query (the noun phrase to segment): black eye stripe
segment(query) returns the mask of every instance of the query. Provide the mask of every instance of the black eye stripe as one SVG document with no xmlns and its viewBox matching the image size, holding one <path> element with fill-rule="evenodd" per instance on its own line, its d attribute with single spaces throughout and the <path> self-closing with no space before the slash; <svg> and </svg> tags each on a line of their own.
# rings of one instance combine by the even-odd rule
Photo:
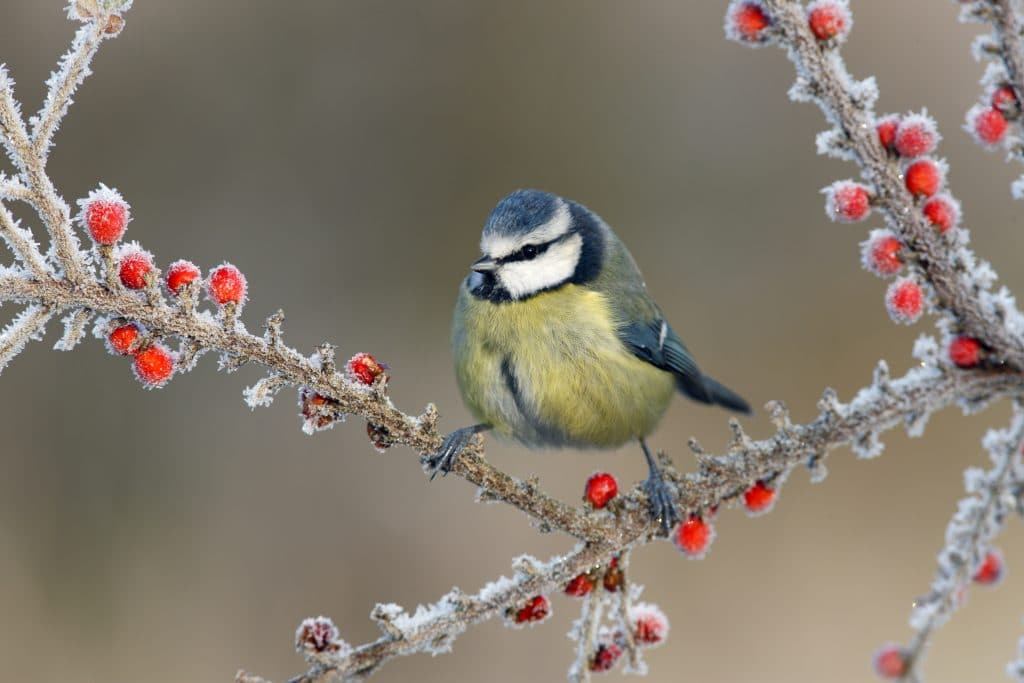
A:
<svg viewBox="0 0 1024 683">
<path fill-rule="evenodd" d="M 575 232 L 571 231 L 545 243 L 537 244 L 527 244 L 515 252 L 496 260 L 499 264 L 518 261 L 531 260 L 544 253 L 553 245 L 566 239 Z"/>
</svg>

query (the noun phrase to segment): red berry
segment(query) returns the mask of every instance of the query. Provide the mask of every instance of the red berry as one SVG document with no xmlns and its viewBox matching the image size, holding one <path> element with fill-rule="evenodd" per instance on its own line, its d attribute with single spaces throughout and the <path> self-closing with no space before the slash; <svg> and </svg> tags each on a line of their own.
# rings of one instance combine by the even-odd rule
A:
<svg viewBox="0 0 1024 683">
<path fill-rule="evenodd" d="M 90 192 L 86 199 L 77 201 L 82 210 L 78 217 L 79 222 L 89 233 L 92 239 L 98 244 L 109 246 L 115 244 L 123 235 L 130 220 L 130 211 L 128 205 L 116 190 L 101 184 L 99 189 Z"/>
<path fill-rule="evenodd" d="M 957 366 L 961 368 L 971 368 L 975 367 L 979 364 L 982 350 L 980 342 L 973 338 L 966 336 L 959 336 L 952 340 L 948 348 L 949 359 Z"/>
<path fill-rule="evenodd" d="M 600 644 L 590 662 L 589 668 L 593 672 L 601 673 L 609 671 L 613 668 L 623 653 L 623 649 L 618 643 L 609 640 Z"/>
<path fill-rule="evenodd" d="M 159 344 L 155 344 L 143 350 L 135 355 L 133 367 L 138 379 L 150 388 L 162 386 L 170 379 L 174 369 L 174 360 L 167 348 Z"/>
<path fill-rule="evenodd" d="M 346 364 L 346 374 L 350 380 L 356 382 L 366 385 L 372 385 L 376 378 L 384 372 L 384 366 L 379 363 L 370 354 L 360 353 L 353 356 Z"/>
<path fill-rule="evenodd" d="M 826 212 L 832 220 L 843 222 L 852 222 L 864 219 L 870 211 L 870 195 L 867 187 L 852 181 L 838 181 L 823 190 L 826 195 Z"/>
<path fill-rule="evenodd" d="M 134 355 L 138 352 L 135 345 L 140 335 L 139 327 L 133 323 L 129 323 L 115 328 L 108 336 L 108 340 L 109 348 L 115 353 L 122 355 Z"/>
<path fill-rule="evenodd" d="M 1001 553 L 997 550 L 992 550 L 987 553 L 983 562 L 971 579 L 975 582 L 982 585 L 993 585 L 997 583 L 1001 580 L 1004 570 L 1004 563 Z"/>
<path fill-rule="evenodd" d="M 201 271 L 196 265 L 189 261 L 185 260 L 178 260 L 171 264 L 168 269 L 166 275 L 166 284 L 169 291 L 175 295 L 179 295 L 182 289 L 186 286 L 197 280 L 201 277 Z"/>
<path fill-rule="evenodd" d="M 903 118 L 898 127 L 895 134 L 893 145 L 899 155 L 910 158 L 922 156 L 930 153 L 934 150 L 939 138 L 934 122 L 928 116 L 913 114 Z"/>
<path fill-rule="evenodd" d="M 910 193 L 916 197 L 930 197 L 936 194 L 942 186 L 944 178 L 944 169 L 936 162 L 930 159 L 921 159 L 911 164 L 905 171 L 905 184 Z"/>
<path fill-rule="evenodd" d="M 538 595 L 528 600 L 526 604 L 515 613 L 515 623 L 520 624 L 542 621 L 548 617 L 550 613 L 550 604 L 548 598 L 542 595 Z"/>
<path fill-rule="evenodd" d="M 589 477 L 585 486 L 584 498 L 596 509 L 604 508 L 617 494 L 618 490 L 616 479 L 611 474 L 603 472 L 597 472 Z"/>
<path fill-rule="evenodd" d="M 892 275 L 900 270 L 904 264 L 902 255 L 903 251 L 903 244 L 891 231 L 882 229 L 872 230 L 867 241 L 862 244 L 862 262 L 865 268 L 877 275 L 882 276 Z"/>
<path fill-rule="evenodd" d="M 618 565 L 619 560 L 618 556 L 613 556 L 610 561 L 603 577 L 603 585 L 606 591 L 611 592 L 615 592 L 619 590 L 625 578 L 622 570 Z"/>
<path fill-rule="evenodd" d="M 990 101 L 992 106 L 1005 114 L 1018 112 L 1019 108 L 1019 102 L 1012 87 L 1005 85 L 994 90 Z"/>
<path fill-rule="evenodd" d="M 889 114 L 876 120 L 876 129 L 880 143 L 882 147 L 889 150 L 893 150 L 896 133 L 900 122 L 900 116 L 897 114 Z"/>
<path fill-rule="evenodd" d="M 768 487 L 764 482 L 759 480 L 750 488 L 744 494 L 744 503 L 749 513 L 757 514 L 767 512 L 771 508 L 774 503 L 776 495 L 776 491 Z"/>
<path fill-rule="evenodd" d="M 896 679 L 901 678 L 907 673 L 908 661 L 908 652 L 902 647 L 895 644 L 886 644 L 877 651 L 873 658 L 873 667 L 877 675 L 884 679 Z"/>
<path fill-rule="evenodd" d="M 756 43 L 767 41 L 766 29 L 772 24 L 770 18 L 760 3 L 752 1 L 732 2 L 727 12 L 726 23 L 726 33 L 729 38 L 743 42 Z"/>
<path fill-rule="evenodd" d="M 233 265 L 225 263 L 211 271 L 206 284 L 208 293 L 211 299 L 219 305 L 231 303 L 238 305 L 243 304 L 245 300 L 247 285 L 245 276 Z"/>
<path fill-rule="evenodd" d="M 848 7 L 844 3 L 833 0 L 819 0 L 808 5 L 807 14 L 809 26 L 815 37 L 820 41 L 824 41 L 836 38 L 841 41 L 845 38 L 849 30 L 851 19 Z"/>
<path fill-rule="evenodd" d="M 993 145 L 999 142 L 1005 135 L 1008 127 L 1007 121 L 1002 111 L 994 107 L 985 107 L 975 106 L 967 113 L 969 129 L 979 142 L 988 145 Z"/>
<path fill-rule="evenodd" d="M 633 628 L 635 642 L 642 647 L 647 646 L 659 645 L 667 639 L 669 628 L 669 622 L 663 611 L 656 605 L 648 603 L 635 603 L 628 612 L 628 619 Z"/>
<path fill-rule="evenodd" d="M 688 558 L 699 559 L 704 556 L 714 537 L 713 527 L 699 516 L 691 514 L 688 519 L 679 524 L 673 537 L 673 541 L 677 548 L 683 552 Z"/>
<path fill-rule="evenodd" d="M 891 318 L 896 322 L 906 324 L 912 324 L 920 317 L 923 307 L 923 294 L 919 285 L 914 281 L 908 278 L 903 278 L 892 283 L 886 293 L 886 305 Z"/>
<path fill-rule="evenodd" d="M 338 652 L 344 644 L 339 637 L 339 631 L 330 618 L 322 617 L 308 618 L 301 623 L 296 632 L 296 650 L 310 652 Z"/>
<path fill-rule="evenodd" d="M 574 597 L 582 597 L 588 594 L 595 586 L 595 582 L 588 574 L 584 573 L 577 576 L 571 580 L 565 589 L 565 594 Z"/>
<path fill-rule="evenodd" d="M 928 220 L 941 234 L 958 225 L 960 218 L 959 202 L 949 194 L 942 193 L 928 200 L 922 208 L 922 212 Z"/>
<path fill-rule="evenodd" d="M 147 276 L 154 269 L 151 257 L 147 252 L 135 247 L 130 247 L 122 251 L 118 263 L 118 273 L 120 281 L 128 289 L 141 289 L 146 286 Z"/>
</svg>

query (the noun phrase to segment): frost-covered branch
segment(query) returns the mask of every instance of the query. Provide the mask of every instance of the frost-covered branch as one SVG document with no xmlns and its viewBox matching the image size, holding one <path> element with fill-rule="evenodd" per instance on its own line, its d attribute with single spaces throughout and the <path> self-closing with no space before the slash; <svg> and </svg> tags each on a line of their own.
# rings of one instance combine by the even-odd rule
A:
<svg viewBox="0 0 1024 683">
<path fill-rule="evenodd" d="M 827 188 L 827 211 L 839 221 L 861 220 L 874 208 L 884 214 L 890 230 L 873 232 L 864 246 L 864 265 L 880 276 L 906 271 L 886 292 L 891 315 L 899 322 L 914 322 L 928 305 L 938 313 L 942 347 L 930 337 L 919 338 L 914 354 L 920 363 L 896 380 L 880 362 L 871 381 L 846 404 L 826 389 L 813 420 L 795 425 L 781 401 L 768 404 L 776 432 L 756 441 L 733 420 L 728 450 L 715 456 L 691 440 L 697 471 L 683 473 L 661 455 L 682 519 L 671 539 L 687 557 L 702 558 L 714 538 L 713 518 L 722 505 L 738 502 L 757 515 L 770 509 L 794 468 L 806 466 L 816 482 L 825 475 L 824 459 L 832 449 L 849 444 L 860 457 L 876 457 L 882 449 L 879 433 L 903 423 L 911 435 L 920 435 L 931 413 L 955 403 L 970 413 L 1001 397 L 1019 397 L 1024 391 L 1024 320 L 1007 291 L 992 292 L 995 272 L 966 248 L 968 233 L 958 226 L 959 206 L 943 189 L 945 163 L 929 157 L 940 139 L 934 123 L 924 114 L 875 118 L 875 80 L 855 81 L 847 72 L 836 48 L 847 37 L 851 20 L 845 1 L 819 0 L 806 7 L 790 0 L 747 1 L 731 4 L 726 26 L 731 36 L 754 45 L 776 41 L 787 47 L 799 73 L 793 99 L 816 101 L 834 127 L 818 137 L 822 152 L 857 161 L 867 184 L 844 181 Z M 48 320 L 60 315 L 65 330 L 54 348 L 71 351 L 90 329 L 116 355 L 126 358 L 143 386 L 153 389 L 194 368 L 202 354 L 217 354 L 221 370 L 257 364 L 266 374 L 243 393 L 249 407 L 266 406 L 287 386 L 299 390 L 303 430 L 311 433 L 332 427 L 348 414 L 365 418 L 370 442 L 381 451 L 399 443 L 420 454 L 433 453 L 442 442 L 433 405 L 414 416 L 397 409 L 388 395 L 389 375 L 371 355 L 358 354 L 339 365 L 334 346 L 324 343 L 307 355 L 285 344 L 282 312 L 267 317 L 262 336 L 249 332 L 243 319 L 247 282 L 237 267 L 224 263 L 205 274 L 190 261 L 175 261 L 162 272 L 141 244 L 122 242 L 132 213 L 121 193 L 102 184 L 80 201 L 75 218 L 44 170 L 51 141 L 101 41 L 122 31 L 128 0 L 75 0 L 68 15 L 84 23 L 47 84 L 47 97 L 29 135 L 7 71 L 0 66 L 0 131 L 17 175 L 0 177 L 0 233 L 16 259 L 15 267 L 0 267 L 0 298 L 26 307 L 0 335 L 0 369 L 32 339 L 41 338 Z M 542 492 L 538 481 L 514 478 L 485 461 L 480 437 L 459 456 L 451 471 L 477 487 L 480 501 L 505 503 L 525 512 L 542 531 L 561 531 L 576 541 L 574 549 L 545 563 L 525 556 L 513 561 L 513 572 L 468 596 L 455 588 L 431 605 L 409 612 L 394 604 L 379 604 L 370 615 L 384 635 L 356 648 L 343 642 L 335 625 L 323 617 L 302 622 L 295 644 L 313 665 L 294 682 L 367 676 L 391 658 L 420 652 L 443 653 L 468 626 L 497 616 L 514 625 L 537 624 L 551 613 L 548 593 L 559 591 L 584 598 L 571 677 L 581 681 L 626 659 L 632 672 L 644 670 L 640 649 L 665 642 L 669 621 L 655 606 L 637 602 L 641 589 L 627 567 L 631 551 L 660 538 L 659 525 L 650 519 L 644 488 L 639 484 L 619 495 L 615 479 L 602 472 L 587 481 L 587 506 L 571 506 Z M 53 249 L 41 255 L 32 232 L 21 227 L 3 202 L 30 203 L 49 233 Z M 89 249 L 81 247 L 74 221 L 89 238 Z M 240 672 L 239 681 L 263 680 Z"/>
<path fill-rule="evenodd" d="M 914 323 L 928 304 L 944 317 L 943 326 L 950 335 L 959 333 L 981 342 L 988 352 L 989 362 L 1024 369 L 1024 319 L 1008 291 L 990 291 L 996 277 L 988 263 L 980 262 L 966 246 L 968 234 L 955 226 L 959 213 L 956 205 L 941 193 L 945 182 L 945 162 L 928 157 L 939 140 L 934 130 L 916 130 L 900 145 L 899 117 L 876 117 L 873 109 L 879 93 L 874 77 L 858 81 L 849 74 L 839 52 L 839 45 L 847 38 L 852 20 L 845 0 L 819 0 L 806 8 L 793 0 L 733 0 L 725 25 L 732 38 L 754 46 L 779 42 L 795 65 L 798 79 L 790 91 L 791 99 L 816 103 L 834 128 L 818 135 L 819 153 L 856 161 L 867 184 L 850 187 L 837 184 L 829 188 L 829 212 L 836 220 L 862 220 L 873 207 L 883 215 L 899 247 L 892 252 L 892 269 L 872 267 L 878 275 L 892 275 L 905 265 L 910 273 L 892 284 L 885 300 L 897 322 Z"/>
<path fill-rule="evenodd" d="M 893 645 L 886 646 L 876 656 L 876 666 L 904 681 L 920 681 L 920 663 L 933 632 L 944 624 L 965 601 L 967 588 L 971 580 L 982 585 L 990 585 L 998 581 L 1002 573 L 1002 555 L 990 545 L 1017 504 L 1017 497 L 1024 482 L 1024 464 L 1021 453 L 1024 442 L 1024 413 L 1016 403 L 1014 416 L 1007 430 L 990 430 L 983 441 L 992 465 L 988 470 L 970 468 L 965 471 L 965 488 L 968 496 L 961 500 L 946 529 L 946 544 L 938 556 L 938 568 L 928 593 L 914 602 L 910 623 L 915 632 L 914 638 L 906 648 Z"/>
<path fill-rule="evenodd" d="M 669 470 L 678 486 L 680 509 L 710 520 L 711 509 L 739 499 L 751 510 L 753 501 L 746 495 L 759 482 L 770 483 L 773 493 L 795 467 L 806 466 L 817 480 L 824 476 L 823 459 L 831 449 L 851 444 L 863 458 L 881 453 L 877 433 L 903 423 L 911 434 L 919 434 L 929 414 L 956 401 L 971 413 L 1001 396 L 1019 395 L 1024 388 L 1024 378 L 1016 374 L 989 372 L 961 372 L 927 364 L 935 360 L 934 345 L 924 341 L 918 345 L 922 363 L 900 378 L 891 381 L 884 371 L 876 373 L 875 381 L 845 404 L 830 390 L 824 393 L 816 419 L 804 424 L 792 424 L 782 404 L 772 406 L 778 432 L 768 439 L 753 440 L 737 429 L 727 452 L 718 456 L 705 453 L 697 444 L 699 471 L 685 475 Z M 348 677 L 375 669 L 392 657 L 420 652 L 433 652 L 437 641 L 447 648 L 470 624 L 504 615 L 534 596 L 564 589 L 571 580 L 606 562 L 612 554 L 656 540 L 657 526 L 648 518 L 639 485 L 620 499 L 612 516 L 573 511 L 573 515 L 593 521 L 594 537 L 567 555 L 497 582 L 503 589 L 495 593 L 494 584 L 484 587 L 461 608 L 450 607 L 452 592 L 421 612 L 413 630 L 399 628 L 400 638 L 390 629 L 378 640 L 334 656 L 326 666 L 318 660 L 313 669 L 292 681 L 313 682 L 332 672 Z M 480 486 L 483 481 L 500 482 L 496 488 L 485 488 L 487 499 L 510 502 L 529 514 L 540 505 L 513 502 L 527 488 L 529 500 L 547 498 L 533 486 L 497 472 L 475 452 L 459 460 L 453 472 Z M 612 637 L 601 639 L 593 627 L 606 607 L 594 603 L 601 598 L 591 596 L 584 604 L 584 617 L 576 632 L 586 640 L 577 647 L 576 663 L 569 673 L 576 680 L 587 680 L 582 661 L 592 663 L 607 651 L 612 665 L 625 649 Z M 685 524 L 672 539 L 686 553 Z M 550 525 L 568 531 L 574 525 L 564 522 Z M 396 607 L 390 612 L 406 615 Z"/>
<path fill-rule="evenodd" d="M 967 111 L 965 128 L 981 146 L 994 150 L 1001 146 L 1007 150 L 1009 157 L 1024 162 L 1024 139 L 1020 136 L 1024 133 L 1021 103 L 1024 99 L 1024 46 L 1018 0 L 975 0 L 960 3 L 960 20 L 965 23 L 979 23 L 991 25 L 992 30 L 989 34 L 980 36 L 974 41 L 973 52 L 977 60 L 990 60 L 981 82 L 983 87 L 981 99 Z M 1020 176 L 1011 186 L 1014 197 L 1018 199 L 1024 198 L 1024 176 Z"/>
</svg>

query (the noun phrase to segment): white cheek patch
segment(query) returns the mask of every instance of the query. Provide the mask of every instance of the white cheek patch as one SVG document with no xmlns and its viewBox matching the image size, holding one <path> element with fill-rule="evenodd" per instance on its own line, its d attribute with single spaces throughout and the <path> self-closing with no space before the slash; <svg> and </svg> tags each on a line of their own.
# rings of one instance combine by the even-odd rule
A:
<svg viewBox="0 0 1024 683">
<path fill-rule="evenodd" d="M 559 238 L 568 232 L 572 224 L 572 216 L 567 203 L 559 199 L 558 207 L 551 219 L 542 225 L 526 234 L 513 236 L 501 235 L 484 235 L 481 240 L 481 252 L 495 259 L 502 258 L 517 251 L 527 244 L 541 244 Z"/>
<path fill-rule="evenodd" d="M 582 238 L 578 233 L 564 240 L 551 245 L 545 252 L 532 260 L 514 261 L 502 264 L 497 271 L 497 277 L 501 285 L 513 299 L 520 299 L 546 289 L 560 285 L 572 277 L 579 261 L 582 247 Z"/>
</svg>

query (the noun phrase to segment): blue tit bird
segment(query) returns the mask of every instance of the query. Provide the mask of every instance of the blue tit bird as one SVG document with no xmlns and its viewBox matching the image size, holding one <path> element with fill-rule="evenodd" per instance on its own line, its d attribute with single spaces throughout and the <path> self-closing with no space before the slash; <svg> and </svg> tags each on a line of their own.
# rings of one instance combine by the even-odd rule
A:
<svg viewBox="0 0 1024 683">
<path fill-rule="evenodd" d="M 458 385 L 467 406 L 480 423 L 451 432 L 436 453 L 424 455 L 424 465 L 434 473 L 447 473 L 473 436 L 487 430 L 530 447 L 614 448 L 632 440 L 638 440 L 650 471 L 644 484 L 652 518 L 660 522 L 665 533 L 680 519 L 671 494 L 644 440 L 656 428 L 676 390 L 697 401 L 749 414 L 750 408 L 743 398 L 703 373 L 649 294 L 633 257 L 605 221 L 583 205 L 539 190 L 518 190 L 498 202 L 483 228 L 480 257 L 460 286 L 453 322 L 452 343 Z"/>
</svg>

